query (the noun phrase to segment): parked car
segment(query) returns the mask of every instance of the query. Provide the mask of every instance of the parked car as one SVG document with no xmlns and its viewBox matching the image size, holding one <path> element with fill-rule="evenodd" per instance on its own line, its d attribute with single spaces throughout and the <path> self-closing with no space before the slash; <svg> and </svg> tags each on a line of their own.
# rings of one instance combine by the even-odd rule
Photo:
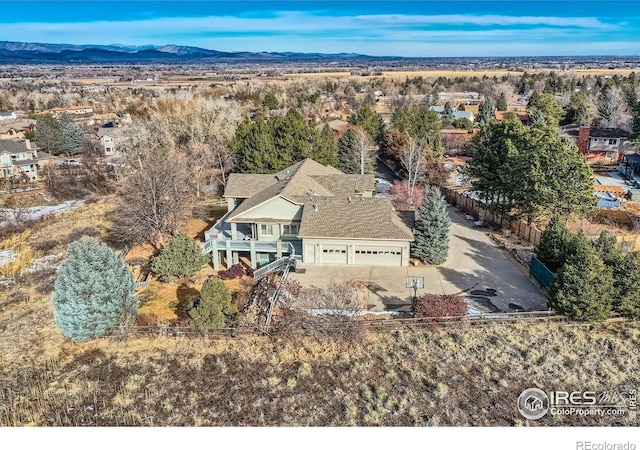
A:
<svg viewBox="0 0 640 450">
<path fill-rule="evenodd" d="M 80 166 L 82 165 L 80 161 L 75 159 L 64 159 L 62 163 L 63 165 L 72 166 Z"/>
</svg>

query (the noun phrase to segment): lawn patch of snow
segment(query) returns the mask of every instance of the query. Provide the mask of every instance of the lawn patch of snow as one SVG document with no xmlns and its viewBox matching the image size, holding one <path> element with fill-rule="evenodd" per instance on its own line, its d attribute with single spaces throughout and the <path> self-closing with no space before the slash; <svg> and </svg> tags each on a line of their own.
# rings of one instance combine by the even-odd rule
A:
<svg viewBox="0 0 640 450">
<path fill-rule="evenodd" d="M 4 223 L 32 220 L 36 220 L 53 214 L 58 214 L 75 208 L 82 205 L 83 202 L 80 201 L 70 200 L 57 205 L 39 206 L 15 209 L 8 208 L 0 209 L 0 215 L 4 220 L 0 222 L 0 225 Z"/>
<path fill-rule="evenodd" d="M 0 266 L 13 262 L 16 258 L 16 254 L 11 250 L 0 250 Z"/>
</svg>

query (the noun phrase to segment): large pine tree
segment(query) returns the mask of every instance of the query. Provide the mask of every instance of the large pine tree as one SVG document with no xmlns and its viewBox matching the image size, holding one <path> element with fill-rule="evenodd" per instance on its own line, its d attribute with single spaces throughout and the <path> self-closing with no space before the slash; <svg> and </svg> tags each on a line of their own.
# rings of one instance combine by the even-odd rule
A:
<svg viewBox="0 0 640 450">
<path fill-rule="evenodd" d="M 566 228 L 564 219 L 557 216 L 553 216 L 549 223 L 542 233 L 540 243 L 536 249 L 536 256 L 548 269 L 554 272 L 558 271 L 564 264 L 569 256 L 569 253 L 573 236 L 571 232 Z"/>
<path fill-rule="evenodd" d="M 575 242 L 576 248 L 574 253 L 559 271 L 556 279 L 549 290 L 550 297 L 548 303 L 551 308 L 574 319 L 588 321 L 601 321 L 608 317 L 612 309 L 614 293 L 614 280 L 611 268 L 607 267 L 590 241 L 585 235 L 578 234 Z"/>
<path fill-rule="evenodd" d="M 132 275 L 124 261 L 119 257 L 105 244 L 92 237 L 86 237 L 69 244 L 67 258 L 60 266 L 53 296 L 54 316 L 56 323 L 64 335 L 76 342 L 85 342 L 105 334 L 108 330 L 122 322 L 134 318 L 137 312 L 138 302 L 134 294 L 134 281 Z"/>
<path fill-rule="evenodd" d="M 451 222 L 446 209 L 443 196 L 437 188 L 430 186 L 425 192 L 423 203 L 417 211 L 414 232 L 415 241 L 412 245 L 412 252 L 413 256 L 417 257 L 425 263 L 432 264 L 441 264 L 445 262 L 447 258 L 449 250 L 449 231 Z"/>
</svg>

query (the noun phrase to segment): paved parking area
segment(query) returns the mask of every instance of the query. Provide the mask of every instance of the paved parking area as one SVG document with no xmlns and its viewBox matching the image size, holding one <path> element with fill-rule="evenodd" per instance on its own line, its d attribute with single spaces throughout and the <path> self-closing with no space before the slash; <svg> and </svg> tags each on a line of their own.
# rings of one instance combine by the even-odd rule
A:
<svg viewBox="0 0 640 450">
<path fill-rule="evenodd" d="M 543 302 L 543 296 L 536 286 L 513 265 L 495 246 L 482 230 L 474 228 L 472 224 L 454 212 L 449 211 L 452 222 L 450 234 L 450 254 L 447 262 L 440 266 L 412 267 L 353 266 L 337 265 L 297 265 L 307 270 L 305 274 L 291 273 L 290 278 L 298 280 L 302 285 L 324 287 L 352 279 L 358 280 L 367 286 L 366 294 L 369 311 L 410 311 L 412 290 L 406 288 L 406 276 L 424 276 L 425 289 L 418 291 L 418 295 L 425 293 L 448 294 L 459 294 L 469 297 L 473 297 L 492 308 L 508 312 L 521 309 L 528 310 L 537 308 Z"/>
</svg>

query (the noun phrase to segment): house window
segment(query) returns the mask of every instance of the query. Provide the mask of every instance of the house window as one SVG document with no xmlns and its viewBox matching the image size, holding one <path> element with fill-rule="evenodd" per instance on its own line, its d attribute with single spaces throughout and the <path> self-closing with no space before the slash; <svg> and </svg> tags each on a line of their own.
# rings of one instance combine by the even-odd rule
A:
<svg viewBox="0 0 640 450">
<path fill-rule="evenodd" d="M 609 145 L 616 145 L 617 141 L 616 139 L 609 139 L 608 142 Z"/>
<path fill-rule="evenodd" d="M 24 153 L 20 153 L 17 155 L 17 159 L 22 160 L 22 159 L 26 159 L 26 154 Z"/>
<path fill-rule="evenodd" d="M 299 229 L 297 224 L 286 224 L 284 225 L 283 226 L 283 234 L 286 235 L 297 235 Z"/>
<path fill-rule="evenodd" d="M 2 156 L 1 161 L 2 164 L 10 164 L 11 162 L 11 158 L 8 156 Z"/>
<path fill-rule="evenodd" d="M 264 236 L 273 236 L 273 226 L 271 225 L 262 224 L 261 227 L 261 234 Z"/>
</svg>

